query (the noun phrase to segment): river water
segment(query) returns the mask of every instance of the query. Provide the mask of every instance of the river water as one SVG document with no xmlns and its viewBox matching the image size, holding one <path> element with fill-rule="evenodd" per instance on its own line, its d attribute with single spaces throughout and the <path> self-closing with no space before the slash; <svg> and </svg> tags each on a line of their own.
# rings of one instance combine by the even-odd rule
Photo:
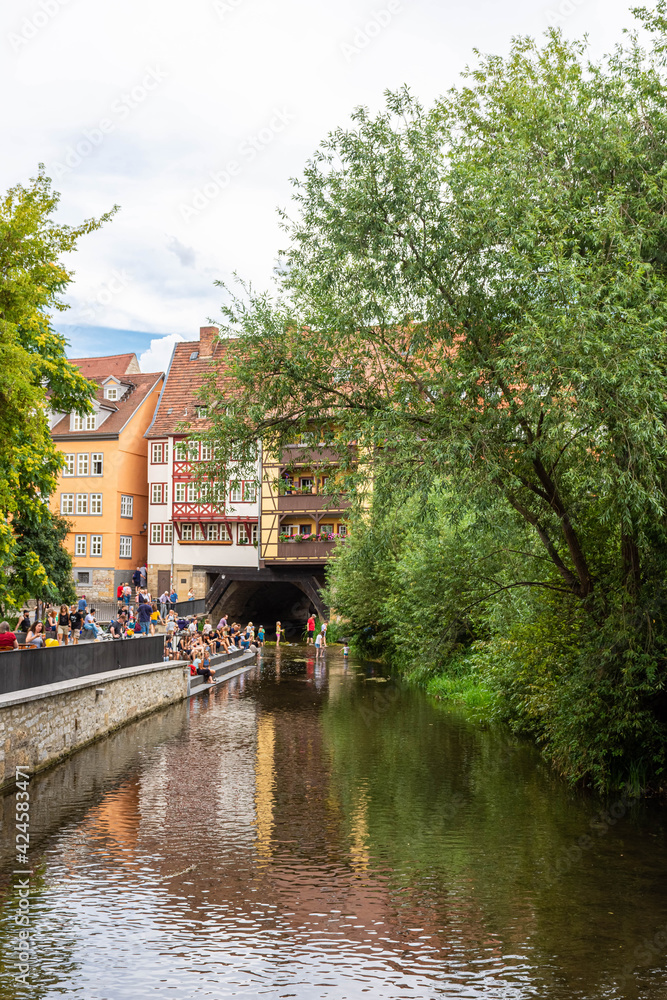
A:
<svg viewBox="0 0 667 1000">
<path fill-rule="evenodd" d="M 31 781 L 31 937 L 29 989 L 13 980 L 17 952 L 14 920 L 20 900 L 13 852 L 15 795 L 3 798 L 0 997 L 148 1000 L 237 997 L 310 998 L 487 998 L 491 1000 L 603 998 L 667 999 L 667 848 L 662 810 L 620 798 L 606 803 L 569 789 L 549 772 L 532 747 L 476 725 L 379 675 L 374 665 L 344 658 L 333 649 L 317 664 L 302 646 L 265 653 L 257 667 L 206 694 L 133 724 Z"/>
</svg>

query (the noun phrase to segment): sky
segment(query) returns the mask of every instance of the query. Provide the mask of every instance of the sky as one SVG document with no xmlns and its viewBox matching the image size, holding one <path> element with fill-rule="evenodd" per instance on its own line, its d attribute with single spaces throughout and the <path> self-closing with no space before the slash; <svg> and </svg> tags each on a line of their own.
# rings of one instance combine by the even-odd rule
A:
<svg viewBox="0 0 667 1000">
<path fill-rule="evenodd" d="M 144 372 L 165 369 L 177 339 L 197 339 L 199 327 L 217 319 L 223 294 L 214 281 L 232 282 L 235 273 L 259 288 L 269 287 L 278 250 L 287 243 L 276 210 L 290 208 L 292 182 L 329 132 L 349 124 L 351 112 L 361 104 L 380 111 L 386 90 L 406 85 L 427 105 L 456 83 L 467 63 L 474 62 L 473 48 L 504 55 L 514 35 L 540 36 L 553 24 L 572 37 L 587 35 L 594 58 L 609 50 L 634 23 L 627 0 L 350 0 L 15 0 L 5 0 L 0 11 L 0 77 L 4 92 L 0 190 L 28 181 L 42 161 L 61 196 L 57 219 L 74 224 L 120 205 L 118 213 L 102 229 L 83 238 L 67 264 L 77 274 L 66 295 L 69 311 L 57 315 L 55 326 L 68 338 L 70 357 L 137 351 Z"/>
</svg>

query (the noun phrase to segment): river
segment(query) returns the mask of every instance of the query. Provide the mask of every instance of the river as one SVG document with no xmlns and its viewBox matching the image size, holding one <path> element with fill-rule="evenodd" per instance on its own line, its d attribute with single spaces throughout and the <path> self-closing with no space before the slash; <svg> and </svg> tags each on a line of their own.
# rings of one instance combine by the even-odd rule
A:
<svg viewBox="0 0 667 1000">
<path fill-rule="evenodd" d="M 266 651 L 257 667 L 208 693 L 130 725 L 31 781 L 30 988 L 15 982 L 19 876 L 13 852 L 15 794 L 3 798 L 0 997 L 154 1000 L 237 997 L 355 1000 L 359 998 L 482 998 L 486 1000 L 634 998 L 667 998 L 667 854 L 663 810 L 620 797 L 607 803 L 570 789 L 550 772 L 534 749 L 498 730 L 483 729 L 380 674 L 378 668 L 330 649 L 318 664 L 302 646 Z"/>
</svg>

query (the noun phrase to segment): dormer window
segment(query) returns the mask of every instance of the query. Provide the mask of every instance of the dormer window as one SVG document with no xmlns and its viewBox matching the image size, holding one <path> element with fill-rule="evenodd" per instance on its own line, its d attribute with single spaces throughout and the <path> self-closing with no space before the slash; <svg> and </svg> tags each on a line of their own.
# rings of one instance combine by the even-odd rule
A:
<svg viewBox="0 0 667 1000">
<path fill-rule="evenodd" d="M 119 395 L 119 391 L 118 386 L 113 385 L 107 387 L 105 391 L 105 398 L 109 400 L 114 401 L 118 399 Z"/>
<path fill-rule="evenodd" d="M 91 414 L 83 414 L 85 415 L 73 414 L 72 416 L 71 431 L 95 430 L 97 426 L 97 416 L 96 412 Z"/>
</svg>

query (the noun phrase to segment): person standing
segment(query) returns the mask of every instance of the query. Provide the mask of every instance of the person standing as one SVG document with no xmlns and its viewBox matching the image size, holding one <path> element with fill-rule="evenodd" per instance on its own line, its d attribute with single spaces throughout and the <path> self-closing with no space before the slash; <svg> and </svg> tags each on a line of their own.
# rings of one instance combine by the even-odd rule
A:
<svg viewBox="0 0 667 1000">
<path fill-rule="evenodd" d="M 164 621 L 167 615 L 167 610 L 169 602 L 169 593 L 165 590 L 159 597 L 161 617 Z"/>
<path fill-rule="evenodd" d="M 30 630 L 31 626 L 30 617 L 28 609 L 23 609 L 20 617 L 17 623 L 16 627 L 16 631 L 26 633 Z"/>
<path fill-rule="evenodd" d="M 147 587 L 147 567 L 144 565 L 139 568 L 140 576 L 140 585 L 145 591 Z"/>
<path fill-rule="evenodd" d="M 258 626 L 257 638 L 257 642 L 260 647 L 264 647 L 265 639 L 265 631 L 263 625 Z"/>
<path fill-rule="evenodd" d="M 69 610 L 67 604 L 61 605 L 58 617 L 58 632 L 62 633 L 64 644 L 68 645 L 69 636 L 71 631 L 71 627 Z"/>
<path fill-rule="evenodd" d="M 276 625 L 276 647 L 279 647 L 281 638 L 282 630 L 281 622 L 277 620 Z"/>
<path fill-rule="evenodd" d="M 85 615 L 87 611 L 88 607 L 87 602 L 86 595 L 82 595 L 79 599 L 77 603 L 78 610 L 80 610 Z"/>
<path fill-rule="evenodd" d="M 307 644 L 309 645 L 314 643 L 315 625 L 315 617 L 311 614 L 307 622 Z"/>
<path fill-rule="evenodd" d="M 137 566 L 135 570 L 132 575 L 132 582 L 135 588 L 135 593 L 138 593 L 139 589 L 141 585 L 141 569 Z"/>
<path fill-rule="evenodd" d="M 140 629 L 142 635 L 148 635 L 150 631 L 150 626 L 151 616 L 153 612 L 150 604 L 145 601 L 139 604 L 137 612 L 137 617 Z"/>
<path fill-rule="evenodd" d="M 323 621 L 321 628 L 321 644 L 324 649 L 327 646 L 326 637 L 328 625 L 327 621 Z"/>
<path fill-rule="evenodd" d="M 171 608 L 175 610 L 176 605 L 178 601 L 178 594 L 175 587 L 172 586 L 171 591 L 169 595 L 169 601 Z"/>
<path fill-rule="evenodd" d="M 77 606 L 73 604 L 70 609 L 70 622 L 73 644 L 77 644 L 79 640 L 81 630 L 83 626 L 84 614 Z"/>
</svg>

